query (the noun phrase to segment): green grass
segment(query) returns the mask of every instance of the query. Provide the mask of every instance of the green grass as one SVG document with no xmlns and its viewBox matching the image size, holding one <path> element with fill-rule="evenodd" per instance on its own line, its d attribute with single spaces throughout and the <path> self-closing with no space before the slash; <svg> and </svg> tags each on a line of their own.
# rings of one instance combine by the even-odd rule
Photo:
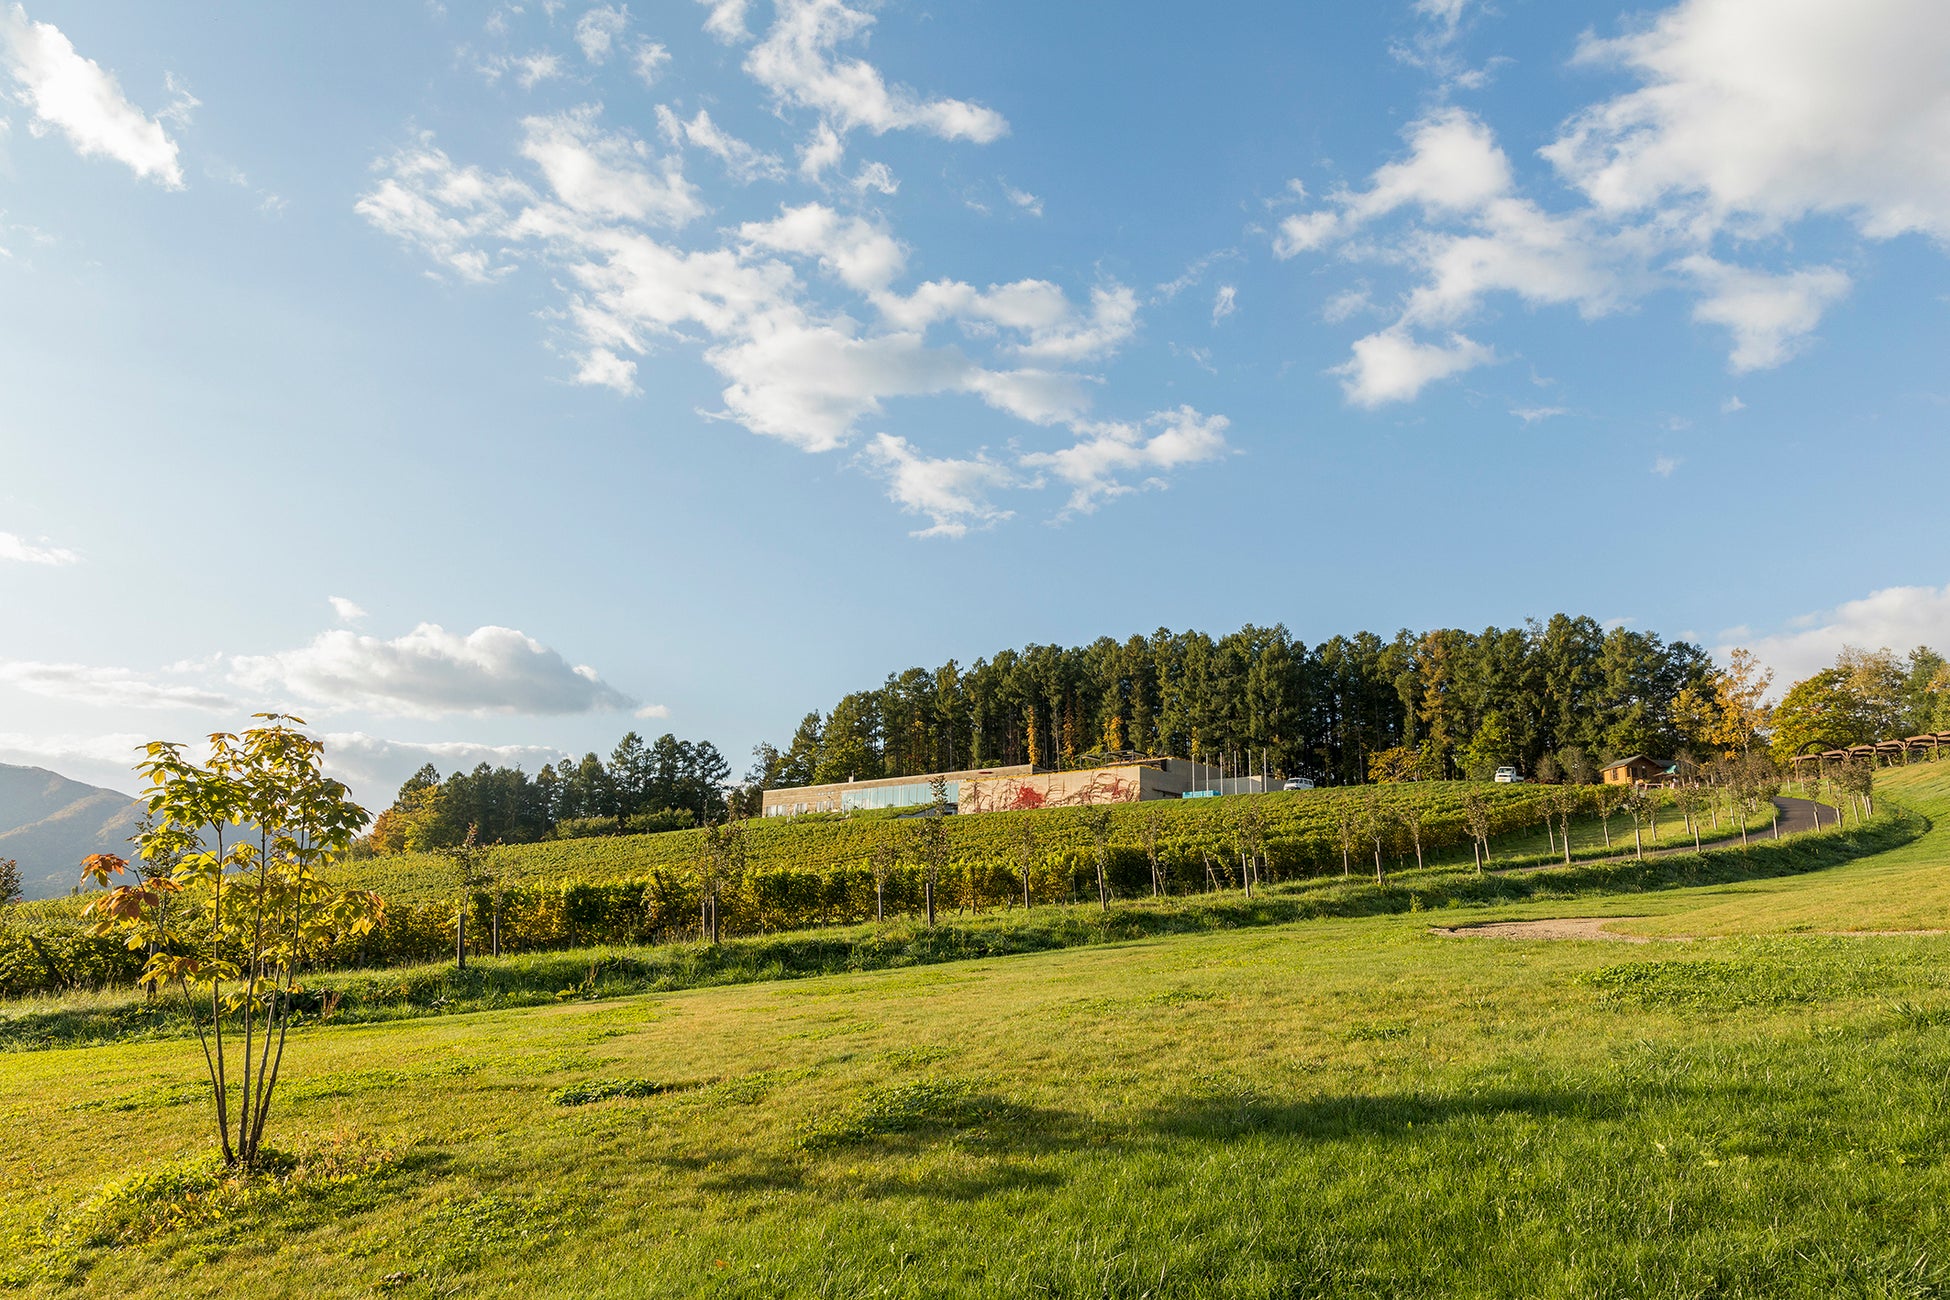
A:
<svg viewBox="0 0 1950 1300">
<path fill-rule="evenodd" d="M 291 1153 L 275 1180 L 224 1191 L 209 1183 L 193 1045 L 179 1039 L 0 1055 L 0 1113 L 15 1141 L 0 1169 L 0 1271 L 29 1295 L 494 1296 L 1939 1296 L 1950 1292 L 1950 937 L 1837 938 L 1787 929 L 1885 929 L 1893 917 L 1950 924 L 1950 785 L 1919 769 L 1886 778 L 1884 797 L 1910 805 L 1904 832 L 1857 845 L 1881 851 L 1813 873 L 1640 892 L 1557 896 L 1146 937 L 1062 950 L 306 1031 L 293 1045 L 276 1138 Z M 1428 923 L 1605 912 L 1683 928 L 1689 917 L 1774 933 L 1677 944 L 1461 941 L 1432 935 Z M 135 1187 L 166 1208 L 153 1234 L 128 1208 Z M 1866 924 L 1830 925 L 1825 906 Z"/>
<path fill-rule="evenodd" d="M 392 968 L 321 972 L 312 977 L 299 1024 L 358 1024 L 716 986 L 1023 954 L 1166 935 L 1279 925 L 1318 919 L 1474 908 L 1533 900 L 1605 899 L 1813 872 L 1914 839 L 1924 822 L 1892 810 L 1862 829 L 1757 841 L 1751 848 L 1648 858 L 1580 862 L 1531 870 L 1486 872 L 1447 865 L 1395 872 L 1382 885 L 1365 875 L 1314 877 L 1261 889 L 1249 898 L 1238 889 L 1177 897 L 1120 900 L 1107 912 L 1090 903 L 956 915 L 947 911 L 934 929 L 912 919 L 736 938 L 717 946 L 682 942 L 655 947 L 595 947 L 472 959 L 464 972 L 448 961 Z M 0 1005 L 0 1052 L 188 1035 L 190 1028 L 179 998 L 149 999 L 127 989 L 17 999 Z"/>
</svg>

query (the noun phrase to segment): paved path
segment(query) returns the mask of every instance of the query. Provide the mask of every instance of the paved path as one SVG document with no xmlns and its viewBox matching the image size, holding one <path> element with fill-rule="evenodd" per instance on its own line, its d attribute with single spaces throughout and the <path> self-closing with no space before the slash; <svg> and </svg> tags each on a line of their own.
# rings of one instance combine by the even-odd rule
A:
<svg viewBox="0 0 1950 1300">
<path fill-rule="evenodd" d="M 1779 831 L 1782 836 L 1817 829 L 1817 818 L 1822 829 L 1834 826 L 1839 815 L 1835 809 L 1803 799 L 1775 796 L 1772 801 L 1779 811 Z M 1607 857 L 1574 859 L 1570 865 L 1581 866 L 1635 859 L 1638 855 L 1628 850 Z M 1645 858 L 1697 852 L 1691 843 L 1677 846 L 1646 850 Z M 1518 874 L 1564 867 L 1566 863 L 1559 861 L 1524 867 L 1502 869 L 1507 874 Z M 1739 836 L 1701 842 L 1704 849 L 1726 848 L 1739 845 Z M 1750 841 L 1764 841 L 1774 837 L 1771 829 L 1764 828 L 1749 833 Z M 1492 863 L 1491 870 L 1498 870 Z"/>
</svg>

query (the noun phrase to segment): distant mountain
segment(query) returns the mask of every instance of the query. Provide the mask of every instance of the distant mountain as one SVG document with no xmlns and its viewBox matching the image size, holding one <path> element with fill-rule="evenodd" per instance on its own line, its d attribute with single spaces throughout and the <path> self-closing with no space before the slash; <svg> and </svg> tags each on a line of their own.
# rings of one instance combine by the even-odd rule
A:
<svg viewBox="0 0 1950 1300">
<path fill-rule="evenodd" d="M 143 805 L 125 794 L 81 783 L 44 769 L 0 764 L 0 857 L 18 860 L 28 899 L 65 895 L 79 880 L 81 859 L 93 853 L 131 854 L 128 838 L 135 833 Z"/>
</svg>

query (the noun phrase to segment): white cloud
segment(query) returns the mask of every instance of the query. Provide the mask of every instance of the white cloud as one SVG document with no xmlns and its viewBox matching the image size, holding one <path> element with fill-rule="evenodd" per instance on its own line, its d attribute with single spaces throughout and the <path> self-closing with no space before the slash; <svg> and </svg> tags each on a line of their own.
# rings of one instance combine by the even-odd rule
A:
<svg viewBox="0 0 1950 1300">
<path fill-rule="evenodd" d="M 1736 343 L 1728 364 L 1737 373 L 1778 366 L 1790 358 L 1816 328 L 1825 309 L 1845 296 L 1851 286 L 1850 278 L 1836 267 L 1822 267 L 1775 275 L 1722 263 L 1701 254 L 1683 260 L 1679 266 L 1701 284 L 1705 296 L 1694 306 L 1693 319 L 1729 328 Z"/>
<path fill-rule="evenodd" d="M 701 234 L 685 231 L 704 208 L 675 157 L 662 157 L 635 137 L 603 127 L 598 107 L 524 119 L 521 151 L 544 183 L 457 166 L 427 138 L 377 163 L 378 178 L 356 209 L 377 227 L 426 252 L 443 270 L 488 282 L 529 260 L 550 270 L 564 301 L 546 315 L 577 382 L 630 395 L 638 390 L 639 359 L 661 346 L 694 346 L 723 381 L 721 408 L 703 413 L 812 453 L 853 445 L 865 423 L 885 419 L 892 400 L 961 395 L 1034 426 L 1082 426 L 1101 378 L 1078 369 L 1116 353 L 1138 330 L 1140 301 L 1126 285 L 1099 283 L 1082 302 L 1050 280 L 1026 279 L 983 287 L 947 278 L 905 289 L 910 251 L 878 215 L 855 215 L 820 200 L 779 206 L 776 216 Z M 988 494 L 1032 484 L 1010 464 L 985 455 L 939 455 L 891 434 L 862 453 L 902 508 L 929 518 L 929 535 L 957 535 L 1010 517 Z M 782 162 L 726 135 L 707 112 L 684 119 L 665 107 L 656 116 L 666 140 L 712 151 L 735 170 L 789 180 Z M 817 184 L 846 156 L 843 132 L 823 121 L 801 154 L 799 178 Z M 893 191 L 896 183 L 883 164 L 863 165 L 854 187 Z M 1146 435 L 1163 453 L 1177 433 Z"/>
<path fill-rule="evenodd" d="M 1035 217 L 1042 217 L 1044 213 L 1042 200 L 1033 193 L 1011 187 L 1005 184 L 1002 189 L 1009 202 L 1017 208 Z"/>
<path fill-rule="evenodd" d="M 30 694 L 110 708 L 164 709 L 177 708 L 218 711 L 237 707 L 229 697 L 195 684 L 172 682 L 124 668 L 25 661 L 0 661 L 0 680 Z"/>
<path fill-rule="evenodd" d="M 1341 291 L 1330 297 L 1323 306 L 1321 312 L 1322 319 L 1328 323 L 1337 323 L 1373 309 L 1370 290 L 1364 287 L 1356 287 Z"/>
<path fill-rule="evenodd" d="M 680 120 L 667 106 L 658 105 L 656 111 L 661 131 L 674 144 L 688 143 L 718 157 L 734 179 L 747 184 L 759 179 L 780 180 L 784 178 L 785 170 L 780 159 L 726 133 L 713 121 L 708 112 L 702 109 L 689 121 Z"/>
<path fill-rule="evenodd" d="M 1776 670 L 1778 687 L 1783 687 L 1831 665 L 1844 646 L 1891 649 L 1901 654 L 1918 645 L 1928 645 L 1941 651 L 1950 651 L 1950 584 L 1939 588 L 1927 586 L 1897 586 L 1877 590 L 1863 598 L 1788 621 L 1787 630 L 1743 640 L 1759 659 Z"/>
<path fill-rule="evenodd" d="M 483 282 L 512 271 L 510 243 L 516 238 L 511 207 L 533 200 L 533 192 L 520 182 L 473 167 L 458 167 L 423 134 L 417 145 L 401 150 L 377 164 L 384 176 L 375 188 L 358 199 L 354 210 L 378 229 L 421 250 L 435 262 L 469 280 Z"/>
<path fill-rule="evenodd" d="M 1154 414 L 1141 426 L 1118 422 L 1077 425 L 1078 441 L 1068 448 L 1021 457 L 1024 467 L 1048 472 L 1072 488 L 1066 507 L 1066 513 L 1091 513 L 1103 500 L 1137 490 L 1126 477 L 1140 474 L 1144 486 L 1163 486 L 1156 473 L 1219 458 L 1227 451 L 1225 432 L 1230 424 L 1225 416 L 1205 416 L 1188 405 Z"/>
<path fill-rule="evenodd" d="M 1238 259 L 1242 256 L 1237 248 L 1224 248 L 1208 253 L 1194 260 L 1174 279 L 1156 286 L 1156 292 L 1161 299 L 1168 301 L 1173 299 L 1180 293 L 1201 281 L 1208 270 L 1218 262 Z"/>
<path fill-rule="evenodd" d="M 821 121 L 810 138 L 800 147 L 798 171 L 802 179 L 817 184 L 826 170 L 837 167 L 846 152 L 844 139 L 828 122 Z"/>
<path fill-rule="evenodd" d="M 1526 426 L 1567 414 L 1569 409 L 1558 406 L 1540 407 L 1516 408 L 1510 412 L 1519 418 Z"/>
<path fill-rule="evenodd" d="M 670 716 L 670 710 L 667 705 L 659 704 L 649 704 L 634 710 L 633 714 L 635 718 L 646 720 L 666 718 Z"/>
<path fill-rule="evenodd" d="M 1746 409 L 1746 404 L 1735 394 L 1722 403 L 1720 409 L 1723 414 L 1733 414 Z"/>
<path fill-rule="evenodd" d="M 538 166 L 561 202 L 580 216 L 640 222 L 676 228 L 704 214 L 706 210 L 694 187 L 683 177 L 679 158 L 656 159 L 642 142 L 622 134 L 602 131 L 596 124 L 597 108 L 583 107 L 566 113 L 524 119 L 525 136 L 519 152 Z"/>
<path fill-rule="evenodd" d="M 36 133 L 51 127 L 60 131 L 82 156 L 105 155 L 128 166 L 138 177 L 152 178 L 172 189 L 183 188 L 183 176 L 176 146 L 161 126 L 128 101 L 113 75 L 78 53 L 65 35 L 52 24 L 30 21 L 24 9 L 16 3 L 0 11 L 0 60 L 18 87 L 20 100 L 33 109 Z M 179 98 L 179 113 L 188 109 Z"/>
<path fill-rule="evenodd" d="M 0 731 L 0 758 L 33 766 L 82 763 L 116 769 L 127 780 L 148 742 L 155 737 L 139 733 L 116 733 L 84 735 L 70 733 L 50 735 Z"/>
<path fill-rule="evenodd" d="M 745 70 L 780 102 L 817 111 L 841 133 L 863 128 L 879 135 L 894 129 L 917 129 L 946 139 L 988 143 L 1007 133 L 1008 124 L 1001 115 L 986 107 L 951 98 L 926 99 L 899 85 L 888 85 L 878 69 L 861 59 L 843 60 L 834 57 L 835 46 L 865 37 L 875 21 L 873 14 L 847 7 L 841 0 L 775 0 L 776 21 L 744 61 Z M 708 28 L 730 27 L 730 19 L 719 20 L 729 6 L 715 5 Z M 737 25 L 742 29 L 743 5 L 736 12 Z"/>
<path fill-rule="evenodd" d="M 1939 0 L 1861 0 L 1841 6 L 1825 0 L 1682 0 L 1640 31 L 1609 40 L 1587 38 L 1582 61 L 1621 67 L 1639 78 L 1640 87 L 1580 112 L 1544 153 L 1562 173 L 1607 212 L 1631 212 L 1677 205 L 1713 226 L 1738 217 L 1771 229 L 1814 213 L 1845 214 L 1870 238 L 1916 231 L 1950 241 L 1950 77 L 1950 28 Z"/>
<path fill-rule="evenodd" d="M 0 531 L 0 562 L 13 562 L 49 566 L 62 566 L 77 563 L 81 557 L 77 552 L 66 548 L 34 543 L 14 533 Z"/>
<path fill-rule="evenodd" d="M 367 611 L 350 599 L 335 595 L 328 598 L 335 616 L 341 623 L 353 624 L 363 621 L 367 616 Z"/>
<path fill-rule="evenodd" d="M 249 690 L 341 710 L 357 709 L 385 716 L 437 717 L 452 714 L 512 714 L 555 715 L 632 709 L 637 703 L 609 686 L 589 667 L 571 665 L 558 653 L 514 629 L 487 625 L 463 636 L 426 622 L 404 636 L 387 640 L 342 629 L 322 633 L 307 647 L 269 655 L 233 657 L 230 670 L 236 683 Z"/>
<path fill-rule="evenodd" d="M 905 438 L 881 433 L 869 443 L 864 453 L 868 462 L 889 481 L 890 496 L 908 513 L 928 516 L 932 525 L 911 534 L 917 537 L 962 537 L 972 528 L 986 528 L 1011 517 L 1013 512 L 995 507 L 988 499 L 989 491 L 1014 485 L 1016 476 L 1006 467 L 984 459 L 931 458 L 917 452 Z"/>
<path fill-rule="evenodd" d="M 387 739 L 355 731 L 320 734 L 324 749 L 324 768 L 328 775 L 344 782 L 360 804 L 374 813 L 390 804 L 400 784 L 429 762 L 445 774 L 471 770 L 483 762 L 495 767 L 519 767 L 532 772 L 544 765 L 570 757 L 555 747 L 527 745 L 493 745 L 467 741 L 412 742 Z"/>
<path fill-rule="evenodd" d="M 888 164 L 876 161 L 863 164 L 858 170 L 850 183 L 853 189 L 863 194 L 869 190 L 885 195 L 898 193 L 899 183 Z"/>
<path fill-rule="evenodd" d="M 1731 331 L 1730 368 L 1737 373 L 1779 365 L 1793 356 L 1851 284 L 1836 265 L 1776 272 L 1757 265 L 1764 240 L 1785 237 L 1791 224 L 1816 215 L 1842 217 L 1871 239 L 1918 231 L 1950 244 L 1950 44 L 1939 0 L 1869 0 L 1843 7 L 1822 0 L 1679 0 L 1637 30 L 1612 39 L 1585 38 L 1577 62 L 1625 72 L 1637 85 L 1572 115 L 1539 154 L 1579 196 L 1575 206 L 1553 212 L 1518 191 L 1516 172 L 1486 122 L 1458 106 L 1436 108 L 1406 128 L 1404 155 L 1375 169 L 1364 186 L 1339 188 L 1310 209 L 1287 215 L 1271 238 L 1281 259 L 1315 251 L 1406 270 L 1419 278 L 1406 293 L 1390 334 L 1403 341 L 1409 327 L 1452 328 L 1475 315 L 1491 295 L 1509 294 L 1532 306 L 1573 306 L 1585 317 L 1601 316 L 1666 287 L 1692 295 L 1694 319 Z M 1417 1 L 1426 41 L 1411 60 L 1461 84 L 1447 48 L 1470 6 L 1448 0 Z M 1365 370 L 1357 358 L 1342 373 Z"/>
<path fill-rule="evenodd" d="M 638 44 L 633 52 L 631 65 L 633 73 L 646 86 L 654 86 L 673 57 L 662 43 L 646 41 Z"/>
<path fill-rule="evenodd" d="M 1101 357 L 1115 351 L 1136 332 L 1139 305 L 1135 293 L 1126 286 L 1111 284 L 1093 288 L 1089 313 L 1081 312 L 1058 285 L 1042 280 L 1024 280 L 978 290 L 965 282 L 943 280 L 926 282 L 905 298 L 890 294 L 877 295 L 875 302 L 885 317 L 906 328 L 921 328 L 938 321 L 954 319 L 976 329 L 997 328 L 1015 336 L 1005 346 L 1020 357 L 1044 362 L 1071 363 Z"/>
<path fill-rule="evenodd" d="M 822 267 L 852 288 L 866 292 L 882 290 L 905 269 L 906 249 L 881 226 L 858 217 L 843 217 L 822 203 L 810 203 L 796 207 L 782 208 L 780 216 L 768 222 L 749 222 L 739 226 L 738 238 L 748 248 L 817 258 Z"/>
<path fill-rule="evenodd" d="M 1459 334 L 1450 334 L 1447 345 L 1416 342 L 1400 325 L 1363 337 L 1352 346 L 1352 358 L 1329 372 L 1341 377 L 1344 394 L 1350 403 L 1370 409 L 1393 402 L 1415 399 L 1426 385 L 1496 360 L 1493 349 Z"/>
<path fill-rule="evenodd" d="M 1655 458 L 1651 471 L 1657 477 L 1670 478 L 1681 463 L 1678 459 L 1663 455 Z"/>
<path fill-rule="evenodd" d="M 567 71 L 560 57 L 550 51 L 537 51 L 521 56 L 497 54 L 484 58 L 479 65 L 479 70 L 488 82 L 495 83 L 502 76 L 512 72 L 521 89 L 530 90 L 542 82 L 563 76 Z"/>
<path fill-rule="evenodd" d="M 1211 322 L 1215 327 L 1220 321 L 1236 312 L 1237 287 L 1230 284 L 1220 286 L 1215 295 L 1211 316 Z"/>
<path fill-rule="evenodd" d="M 616 41 L 629 25 L 627 7 L 602 5 L 587 10 L 577 22 L 574 31 L 575 38 L 586 59 L 595 64 L 606 63 Z"/>
<path fill-rule="evenodd" d="M 745 22 L 750 0 L 697 0 L 710 10 L 703 28 L 722 43 L 730 44 L 741 43 L 752 39 Z"/>
</svg>

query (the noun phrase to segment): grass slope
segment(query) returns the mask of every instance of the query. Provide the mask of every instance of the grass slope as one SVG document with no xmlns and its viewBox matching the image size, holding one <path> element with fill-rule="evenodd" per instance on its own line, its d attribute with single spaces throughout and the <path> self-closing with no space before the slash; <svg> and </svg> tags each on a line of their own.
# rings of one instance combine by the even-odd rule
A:
<svg viewBox="0 0 1950 1300">
<path fill-rule="evenodd" d="M 1950 938 L 1777 935 L 1678 945 L 1459 941 L 1431 935 L 1425 913 L 1150 938 L 1055 952 L 317 1031 L 295 1044 L 280 1129 L 295 1156 L 278 1184 L 226 1190 L 195 1165 L 206 1148 L 188 1043 L 150 1042 L 0 1056 L 0 1117 L 20 1140 L 0 1167 L 0 1273 L 31 1295 L 540 1296 L 1938 1296 L 1949 1292 Z M 1923 773 L 1887 778 L 1932 827 L 1881 855 L 1812 876 L 1612 900 L 1675 922 L 1708 914 L 1830 929 L 1819 896 L 1842 909 L 1896 883 L 1920 892 L 1949 862 L 1942 786 Z M 132 1210 L 131 1179 L 173 1207 L 163 1223 Z M 1536 902 L 1469 910 L 1468 918 L 1546 910 Z"/>
</svg>

